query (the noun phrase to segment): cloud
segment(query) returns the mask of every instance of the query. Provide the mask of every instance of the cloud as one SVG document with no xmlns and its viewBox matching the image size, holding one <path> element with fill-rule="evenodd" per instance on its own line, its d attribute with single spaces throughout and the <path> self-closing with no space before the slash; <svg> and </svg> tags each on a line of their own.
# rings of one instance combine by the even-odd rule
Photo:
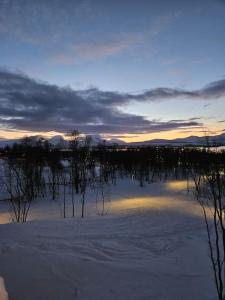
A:
<svg viewBox="0 0 225 300">
<path fill-rule="evenodd" d="M 146 94 L 137 96 L 115 92 L 107 92 L 96 89 L 90 89 L 83 91 L 77 91 L 70 88 L 63 88 L 43 82 L 35 80 L 21 73 L 13 73 L 6 70 L 0 70 L 0 127 L 19 130 L 42 131 L 52 131 L 65 132 L 77 129 L 83 132 L 91 134 L 123 134 L 130 133 L 135 134 L 155 132 L 194 127 L 203 125 L 196 120 L 174 120 L 166 122 L 155 120 L 149 120 L 139 115 L 134 115 L 122 112 L 118 106 L 131 100 L 146 101 Z M 151 90 L 150 95 L 155 94 Z"/>
<path fill-rule="evenodd" d="M 53 53 L 47 58 L 47 62 L 53 64 L 62 64 L 67 65 L 76 64 L 88 61 L 94 61 L 118 54 L 135 46 L 147 41 L 151 43 L 156 36 L 166 29 L 167 29 L 172 20 L 178 16 L 171 14 L 167 14 L 156 18 L 149 27 L 147 27 L 145 31 L 139 32 L 120 32 L 116 34 L 111 34 L 108 40 L 96 40 L 93 42 L 86 42 L 78 43 L 77 41 L 72 44 L 62 46 L 63 49 L 55 53 Z M 149 48 L 148 51 L 149 54 Z"/>
<path fill-rule="evenodd" d="M 75 64 L 86 61 L 92 61 L 102 59 L 122 52 L 138 44 L 143 47 L 142 42 L 146 42 L 145 47 L 149 47 L 155 37 L 163 31 L 167 29 L 169 25 L 176 16 L 176 14 L 168 13 L 164 15 L 158 15 L 147 24 L 145 28 L 140 28 L 135 31 L 134 27 L 125 26 L 127 21 L 122 24 L 120 19 L 117 26 L 116 22 L 117 12 L 113 8 L 107 16 L 104 12 L 107 5 L 104 1 L 80 0 L 73 1 L 69 0 L 47 0 L 32 1 L 24 0 L 2 0 L 0 3 L 0 37 L 13 39 L 32 44 L 32 46 L 39 46 L 45 57 L 45 61 L 52 64 Z M 113 23 L 110 27 L 108 23 L 111 17 Z M 130 10 L 129 1 L 125 5 Z M 122 8 L 118 2 L 118 11 Z M 142 15 L 137 15 L 137 19 L 142 18 Z M 144 50 L 149 53 L 150 49 Z M 128 19 L 131 12 L 133 16 L 132 11 L 128 14 Z M 118 25 L 121 31 L 118 32 Z M 136 32 L 129 32 L 132 30 Z"/>
<path fill-rule="evenodd" d="M 161 59 L 161 64 L 164 65 L 172 65 L 176 64 L 178 60 L 176 59 L 163 59 L 162 61 Z"/>
<path fill-rule="evenodd" d="M 125 134 L 119 135 L 114 134 L 112 135 L 109 134 L 105 137 L 112 139 L 116 139 L 131 138 L 137 138 L 140 136 L 138 135 L 131 135 L 133 134 L 123 135 Z"/>
<path fill-rule="evenodd" d="M 94 88 L 84 92 L 85 94 L 88 93 L 88 96 L 93 99 L 94 102 L 96 98 L 100 102 L 105 105 L 112 106 L 118 106 L 122 105 L 127 104 L 132 101 L 141 102 L 154 102 L 164 100 L 184 99 L 199 100 L 210 100 L 212 101 L 223 98 L 225 97 L 225 80 L 215 81 L 207 85 L 201 89 L 195 90 L 176 89 L 170 88 L 161 87 L 144 91 L 143 93 L 135 94 L 126 94 L 111 92 L 104 91 L 100 91 Z"/>
<path fill-rule="evenodd" d="M 15 37 L 26 42 L 37 45 L 42 45 L 51 42 L 57 42 L 65 39 L 66 38 L 70 38 L 78 34 L 83 23 L 91 20 L 95 14 L 95 9 L 90 0 L 63 1 L 59 0 L 41 0 L 37 1 L 17 0 L 2 0 L 0 3 L 0 32 L 9 36 Z"/>
<path fill-rule="evenodd" d="M 170 70 L 169 73 L 174 76 L 181 77 L 185 76 L 187 75 L 187 71 L 181 68 L 174 68 Z"/>
<path fill-rule="evenodd" d="M 225 79 L 213 82 L 198 90 L 187 91 L 189 90 L 179 89 L 163 88 L 158 88 L 146 91 L 145 93 L 134 96 L 131 98 L 136 99 L 136 101 L 144 101 L 142 100 L 151 101 L 155 101 L 161 99 L 165 99 L 169 100 L 170 99 L 181 98 L 194 99 L 213 100 L 225 97 Z"/>
<path fill-rule="evenodd" d="M 122 34 L 121 37 L 111 41 L 98 42 L 88 43 L 81 43 L 77 45 L 75 44 L 66 48 L 65 50 L 59 53 L 55 54 L 48 58 L 47 62 L 54 64 L 75 64 L 80 63 L 84 61 L 93 61 L 105 58 L 116 54 L 122 52 L 138 42 L 140 38 L 138 35 L 126 35 Z"/>
</svg>

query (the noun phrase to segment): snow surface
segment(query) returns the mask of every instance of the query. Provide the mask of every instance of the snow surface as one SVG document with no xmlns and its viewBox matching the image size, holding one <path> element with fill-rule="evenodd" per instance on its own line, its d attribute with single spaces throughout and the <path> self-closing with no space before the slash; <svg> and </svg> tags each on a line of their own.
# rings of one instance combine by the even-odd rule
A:
<svg viewBox="0 0 225 300">
<path fill-rule="evenodd" d="M 164 184 L 154 183 L 143 188 L 126 180 L 111 188 L 111 201 L 107 204 L 108 214 L 104 216 L 96 216 L 95 201 L 90 202 L 94 192 L 89 191 L 87 198 L 87 217 L 83 219 L 77 217 L 64 219 L 60 218 L 61 204 L 51 200 L 34 203 L 29 222 L 22 224 L 13 223 L 0 225 L 0 275 L 4 278 L 10 300 L 68 300 L 72 299 L 91 300 L 123 300 L 127 299 L 134 300 L 211 300 L 216 299 L 216 294 L 208 251 L 204 224 L 200 208 L 191 195 L 184 191 L 184 183 L 172 181 Z M 0 219 L 7 213 L 7 209 L 3 204 Z"/>
</svg>

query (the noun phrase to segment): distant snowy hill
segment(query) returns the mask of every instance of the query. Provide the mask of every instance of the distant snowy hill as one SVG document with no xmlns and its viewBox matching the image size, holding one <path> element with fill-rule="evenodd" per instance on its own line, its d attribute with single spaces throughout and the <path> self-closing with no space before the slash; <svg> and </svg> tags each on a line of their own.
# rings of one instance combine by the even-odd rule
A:
<svg viewBox="0 0 225 300">
<path fill-rule="evenodd" d="M 158 139 L 150 140 L 142 142 L 138 142 L 132 143 L 132 145 L 141 146 L 141 145 L 145 146 L 156 145 L 169 145 L 176 146 L 195 145 L 202 145 L 200 146 L 208 145 L 212 146 L 219 145 L 225 145 L 225 133 L 222 134 L 214 136 L 206 136 L 200 137 L 196 136 L 192 136 L 184 138 L 179 138 L 170 140 L 162 139 Z"/>
<path fill-rule="evenodd" d="M 54 146 L 62 146 L 62 147 L 66 145 L 67 145 L 68 142 L 62 137 L 64 136 L 59 135 L 55 135 L 57 136 L 54 136 L 49 139 L 48 140 L 49 143 Z"/>
<path fill-rule="evenodd" d="M 91 144 L 96 146 L 96 145 L 104 143 L 106 143 L 106 145 L 110 145 L 117 144 L 122 145 L 127 144 L 121 140 L 117 139 L 106 140 L 104 139 L 99 135 L 92 135 L 92 140 Z M 47 139 L 49 143 L 53 146 L 58 147 L 67 147 L 69 142 L 61 135 L 57 135 Z M 0 138 L 0 147 L 11 146 L 15 143 L 20 143 L 21 141 L 21 139 L 8 139 Z M 31 138 L 34 143 L 43 138 L 42 136 L 38 135 L 36 136 L 32 136 Z"/>
</svg>

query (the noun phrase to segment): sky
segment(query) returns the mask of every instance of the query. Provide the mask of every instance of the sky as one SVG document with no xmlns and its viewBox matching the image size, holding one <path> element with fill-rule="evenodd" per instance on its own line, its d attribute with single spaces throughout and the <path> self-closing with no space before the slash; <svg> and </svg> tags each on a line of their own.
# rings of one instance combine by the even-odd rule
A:
<svg viewBox="0 0 225 300">
<path fill-rule="evenodd" d="M 218 134 L 225 132 L 225 0 L 219 0 L 113 0 L 0 0 L 0 139 L 11 138 L 40 134 L 48 136 L 67 133 L 75 129 L 86 134 L 100 135 L 106 138 L 117 138 L 127 141 L 141 141 L 156 138 L 173 138 L 193 135 Z"/>
</svg>

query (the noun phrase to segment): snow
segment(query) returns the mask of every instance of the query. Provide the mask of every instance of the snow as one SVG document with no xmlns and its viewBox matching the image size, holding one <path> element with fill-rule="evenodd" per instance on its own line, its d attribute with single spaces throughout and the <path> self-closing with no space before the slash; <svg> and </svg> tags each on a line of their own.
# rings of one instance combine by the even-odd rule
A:
<svg viewBox="0 0 225 300">
<path fill-rule="evenodd" d="M 13 223 L 0 225 L 0 275 L 5 279 L 10 300 L 65 300 L 75 299 L 88 300 L 122 300 L 126 299 L 135 300 L 191 300 L 212 300 L 216 298 L 216 294 L 208 251 L 204 224 L 200 208 L 193 198 L 191 193 L 185 192 L 185 182 L 154 183 L 143 188 L 139 188 L 137 183 L 132 183 L 128 180 L 124 180 L 116 186 L 111 186 L 111 201 L 107 203 L 108 214 L 104 216 L 96 216 L 94 193 L 90 190 L 87 195 L 86 218 L 82 219 L 78 216 L 64 219 L 60 218 L 60 201 L 56 204 L 53 200 L 39 201 L 33 205 L 29 222 L 22 224 Z M 5 206 L 0 215 L 0 220 L 7 211 Z M 53 216 L 48 218 L 46 210 Z"/>
</svg>

